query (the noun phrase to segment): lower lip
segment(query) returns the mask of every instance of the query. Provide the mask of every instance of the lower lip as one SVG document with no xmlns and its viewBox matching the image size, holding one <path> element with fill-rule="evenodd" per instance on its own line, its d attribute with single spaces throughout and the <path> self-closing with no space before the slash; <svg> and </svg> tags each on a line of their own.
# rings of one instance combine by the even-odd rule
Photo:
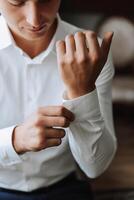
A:
<svg viewBox="0 0 134 200">
<path fill-rule="evenodd" d="M 27 28 L 28 32 L 33 33 L 39 33 L 43 32 L 46 28 L 46 25 L 42 27 L 38 30 L 32 30 L 28 29 Z"/>
</svg>

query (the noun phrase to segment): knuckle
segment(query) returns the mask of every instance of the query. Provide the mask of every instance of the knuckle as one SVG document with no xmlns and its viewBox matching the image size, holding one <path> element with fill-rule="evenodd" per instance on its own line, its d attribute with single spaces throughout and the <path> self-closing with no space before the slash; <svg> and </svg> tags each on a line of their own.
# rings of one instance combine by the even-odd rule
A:
<svg viewBox="0 0 134 200">
<path fill-rule="evenodd" d="M 86 31 L 87 36 L 88 36 L 92 38 L 96 38 L 97 36 L 97 34 L 93 31 Z"/>
<path fill-rule="evenodd" d="M 64 57 L 60 58 L 60 60 L 58 62 L 61 67 L 64 67 L 66 64 Z"/>
<path fill-rule="evenodd" d="M 34 118 L 34 125 L 37 126 L 38 126 L 39 122 L 39 115 L 36 115 Z"/>
<path fill-rule="evenodd" d="M 84 64 L 88 62 L 89 62 L 89 61 L 88 57 L 84 55 L 80 55 L 78 58 L 78 64 Z"/>
<path fill-rule="evenodd" d="M 36 146 L 35 144 L 36 148 L 39 148 L 41 146 L 42 142 L 43 141 L 39 138 L 37 138 L 36 141 Z"/>
<path fill-rule="evenodd" d="M 56 47 L 60 47 L 59 46 L 64 44 L 64 41 L 62 40 L 58 40 L 56 43 Z"/>
<path fill-rule="evenodd" d="M 75 37 L 83 37 L 84 36 L 83 32 L 76 32 L 75 35 Z"/>
<path fill-rule="evenodd" d="M 65 39 L 67 41 L 73 38 L 74 37 L 73 34 L 70 34 L 66 36 Z"/>
<path fill-rule="evenodd" d="M 39 126 L 41 121 L 41 119 L 40 115 L 37 114 L 34 119 L 34 124 L 35 126 Z"/>
<path fill-rule="evenodd" d="M 101 57 L 97 54 L 93 54 L 95 55 L 92 55 L 92 62 L 96 64 L 99 62 L 100 58 Z"/>
<path fill-rule="evenodd" d="M 65 136 L 65 130 L 61 130 L 60 133 L 62 138 L 63 137 Z"/>
<path fill-rule="evenodd" d="M 66 118 L 64 117 L 62 117 L 61 122 L 62 126 L 65 126 L 66 124 Z"/>
<path fill-rule="evenodd" d="M 43 137 L 38 137 L 36 140 L 36 148 L 41 149 L 45 146 L 45 141 Z"/>
<path fill-rule="evenodd" d="M 65 121 L 67 121 L 65 117 L 63 117 L 61 121 L 63 127 L 64 126 L 65 126 L 67 122 Z"/>
<path fill-rule="evenodd" d="M 41 114 L 42 108 L 43 107 L 38 107 L 37 110 L 36 114 L 37 112 L 37 114 Z"/>
<path fill-rule="evenodd" d="M 39 136 L 41 139 L 42 135 L 44 135 L 44 129 L 40 127 L 38 128 L 37 129 L 38 138 Z"/>
<path fill-rule="evenodd" d="M 61 123 L 63 127 L 68 127 L 69 126 L 69 122 L 64 116 L 61 120 Z"/>
<path fill-rule="evenodd" d="M 62 142 L 62 140 L 61 139 L 57 139 L 55 143 L 55 146 L 59 146 Z"/>
<path fill-rule="evenodd" d="M 42 134 L 42 130 L 38 128 L 37 128 L 33 130 L 35 131 L 34 132 L 33 135 L 29 141 L 29 144 L 30 150 L 34 151 L 38 151 L 44 148 L 46 144 L 46 140 L 44 134 Z"/>
<path fill-rule="evenodd" d="M 75 64 L 75 59 L 71 56 L 70 55 L 67 59 L 67 64 L 72 66 L 73 65 Z"/>
<path fill-rule="evenodd" d="M 59 115 L 63 115 L 65 111 L 65 107 L 64 106 L 60 106 L 59 109 Z"/>
</svg>

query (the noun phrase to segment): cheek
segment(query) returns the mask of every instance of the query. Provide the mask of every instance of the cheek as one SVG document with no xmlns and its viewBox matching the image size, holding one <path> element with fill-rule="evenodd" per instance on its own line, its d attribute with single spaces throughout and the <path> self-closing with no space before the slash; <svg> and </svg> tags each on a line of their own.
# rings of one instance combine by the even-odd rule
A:
<svg viewBox="0 0 134 200">
<path fill-rule="evenodd" d="M 2 14 L 5 18 L 8 24 L 13 24 L 11 25 L 16 24 L 17 24 L 18 21 L 22 18 L 20 9 L 18 9 L 15 7 L 7 5 L 6 4 L 3 8 L 2 6 L 2 13 L 1 11 Z"/>
<path fill-rule="evenodd" d="M 60 1 L 58 1 L 55 5 L 54 9 L 53 7 L 54 12 L 56 12 L 57 13 L 59 9 L 60 5 Z"/>
<path fill-rule="evenodd" d="M 20 16 L 21 12 L 21 9 L 18 9 L 18 7 L 13 6 L 10 4 L 9 4 L 7 0 L 3 0 L 2 4 L 0 1 L 0 11 L 5 18 L 10 18 L 8 19 L 13 18 L 17 18 L 15 19 L 19 18 L 17 17 Z"/>
</svg>

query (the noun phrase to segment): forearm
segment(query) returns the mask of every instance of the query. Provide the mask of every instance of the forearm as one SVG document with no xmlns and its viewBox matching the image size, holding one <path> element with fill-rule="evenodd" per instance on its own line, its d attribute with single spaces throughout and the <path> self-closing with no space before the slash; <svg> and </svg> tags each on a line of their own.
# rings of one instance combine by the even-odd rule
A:
<svg viewBox="0 0 134 200">
<path fill-rule="evenodd" d="M 116 150 L 116 140 L 113 125 L 112 112 L 110 96 L 111 91 L 110 90 L 111 87 L 109 82 L 107 85 L 108 90 L 106 91 L 107 99 L 103 92 L 103 99 L 100 91 L 99 96 L 98 100 L 98 94 L 97 90 L 73 101 L 66 102 L 67 106 L 75 113 L 76 118 L 74 122 L 70 126 L 68 130 L 68 136 L 71 150 L 74 157 L 76 161 L 81 168 L 88 176 L 92 178 L 97 176 L 101 174 L 108 166 L 112 160 Z"/>
<path fill-rule="evenodd" d="M 105 124 L 103 120 L 102 119 L 95 121 L 85 120 L 85 122 L 75 123 L 75 122 L 70 125 L 70 129 L 68 130 L 68 134 L 70 146 L 73 155 L 76 161 L 81 168 L 88 177 L 93 178 L 97 177 L 105 171 L 111 162 L 113 158 L 116 151 L 116 141 L 115 137 L 111 135 L 107 129 Z"/>
</svg>

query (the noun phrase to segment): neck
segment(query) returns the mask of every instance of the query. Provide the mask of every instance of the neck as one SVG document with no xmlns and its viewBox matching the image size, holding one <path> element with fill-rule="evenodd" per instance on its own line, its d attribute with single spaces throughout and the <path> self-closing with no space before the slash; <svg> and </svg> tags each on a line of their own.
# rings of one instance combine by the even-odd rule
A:
<svg viewBox="0 0 134 200">
<path fill-rule="evenodd" d="M 43 51 L 46 50 L 50 43 L 52 38 L 55 33 L 57 25 L 57 20 L 55 20 L 55 21 L 48 31 L 47 31 L 45 35 L 39 39 L 35 40 L 28 40 L 24 38 L 22 38 L 18 36 L 13 33 L 12 33 L 16 43 L 18 47 L 19 47 L 32 58 L 36 57 L 38 55 Z"/>
</svg>

